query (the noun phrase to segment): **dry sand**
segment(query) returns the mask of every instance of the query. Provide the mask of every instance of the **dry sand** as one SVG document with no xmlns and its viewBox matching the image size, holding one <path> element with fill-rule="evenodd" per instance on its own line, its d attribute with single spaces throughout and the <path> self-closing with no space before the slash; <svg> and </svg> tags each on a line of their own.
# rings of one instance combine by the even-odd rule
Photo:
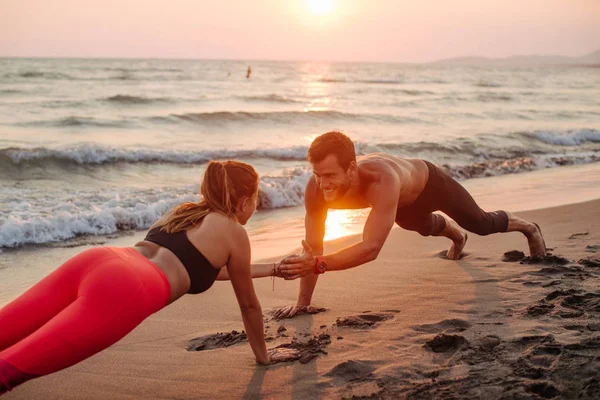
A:
<svg viewBox="0 0 600 400">
<path fill-rule="evenodd" d="M 499 234 L 486 237 L 470 236 L 462 261 L 448 261 L 438 256 L 449 244 L 444 238 L 427 238 L 395 228 L 376 261 L 350 270 L 321 275 L 313 301 L 327 311 L 280 321 L 268 320 L 268 309 L 294 303 L 299 283 L 277 280 L 273 292 L 269 278 L 254 281 L 265 315 L 269 348 L 281 345 L 303 349 L 305 359 L 267 367 L 255 366 L 250 347 L 240 333 L 243 327 L 230 283 L 218 282 L 205 294 L 186 297 L 149 318 L 122 341 L 78 365 L 52 375 L 27 382 L 2 398 L 8 400 L 29 399 L 225 399 L 402 398 L 524 398 L 600 398 L 600 200 L 589 202 L 521 213 L 522 217 L 540 223 L 551 253 L 565 258 L 567 262 L 551 257 L 534 264 L 503 261 L 505 251 L 526 250 L 526 241 L 519 233 Z M 209 349 L 227 343 L 228 347 L 189 352 L 190 339 L 223 333 L 203 344 Z M 356 236 L 329 243 L 325 251 L 335 250 L 356 241 Z"/>
</svg>

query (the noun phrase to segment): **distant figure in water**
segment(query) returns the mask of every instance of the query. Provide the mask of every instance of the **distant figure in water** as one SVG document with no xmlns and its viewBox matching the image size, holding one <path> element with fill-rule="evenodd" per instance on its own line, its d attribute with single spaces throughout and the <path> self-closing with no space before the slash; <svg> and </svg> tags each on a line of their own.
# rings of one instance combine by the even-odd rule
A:
<svg viewBox="0 0 600 400">
<path fill-rule="evenodd" d="M 251 66 L 248 66 L 247 71 L 247 73 L 246 78 L 249 79 L 251 75 L 252 71 Z"/>
<path fill-rule="evenodd" d="M 251 265 L 250 243 L 244 226 L 256 210 L 259 182 L 257 173 L 250 165 L 235 161 L 211 162 L 207 167 L 201 187 L 202 200 L 178 205 L 152 225 L 145 239 L 130 247 L 123 248 L 103 246 L 86 250 L 70 259 L 16 299 L 0 309 L 0 395 L 25 381 L 53 373 L 73 365 L 116 343 L 148 317 L 186 294 L 197 294 L 208 290 L 216 280 L 231 280 L 249 342 L 257 363 L 264 364 L 298 359 L 298 351 L 290 349 L 274 349 L 268 351 L 265 343 L 262 312 L 251 278 L 275 276 L 277 270 L 275 263 Z"/>
<path fill-rule="evenodd" d="M 308 151 L 308 156 L 313 172 L 305 187 L 305 228 L 304 253 L 299 256 L 291 256 L 281 261 L 281 272 L 286 279 L 302 278 L 296 305 L 283 307 L 276 313 L 276 317 L 291 317 L 299 311 L 311 311 L 311 299 L 319 274 L 326 272 L 352 268 L 376 259 L 394 223 L 408 230 L 415 231 L 424 236 L 444 236 L 451 240 L 451 245 L 446 255 L 451 260 L 458 260 L 467 241 L 467 234 L 463 229 L 481 235 L 488 235 L 493 233 L 519 231 L 526 236 L 531 256 L 542 256 L 546 254 L 546 248 L 541 231 L 537 224 L 526 221 L 504 211 L 486 212 L 481 209 L 467 191 L 444 170 L 427 161 L 418 159 L 405 159 L 381 153 L 356 157 L 354 142 L 341 132 L 329 132 L 315 138 Z M 365 225 L 361 242 L 331 254 L 323 255 L 323 240 L 328 209 L 358 209 L 372 207 Z M 450 217 L 432 213 L 440 210 Z"/>
</svg>

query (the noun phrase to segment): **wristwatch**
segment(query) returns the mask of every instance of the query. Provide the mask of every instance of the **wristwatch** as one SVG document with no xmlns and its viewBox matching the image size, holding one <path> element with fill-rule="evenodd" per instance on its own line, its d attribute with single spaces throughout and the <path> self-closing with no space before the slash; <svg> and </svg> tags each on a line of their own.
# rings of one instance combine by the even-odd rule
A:
<svg viewBox="0 0 600 400">
<path fill-rule="evenodd" d="M 327 265 L 325 261 L 323 256 L 316 256 L 315 259 L 315 274 L 321 274 L 325 273 L 327 269 Z"/>
</svg>

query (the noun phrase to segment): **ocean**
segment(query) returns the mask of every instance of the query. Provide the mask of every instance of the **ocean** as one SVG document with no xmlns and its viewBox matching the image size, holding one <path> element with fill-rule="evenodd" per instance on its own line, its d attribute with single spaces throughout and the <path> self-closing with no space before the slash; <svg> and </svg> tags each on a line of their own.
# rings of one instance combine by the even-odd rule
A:
<svg viewBox="0 0 600 400">
<path fill-rule="evenodd" d="M 461 181 L 600 162 L 600 69 L 572 66 L 506 67 L 469 67 L 437 65 L 194 60 L 114 59 L 4 59 L 0 61 L 0 251 L 8 252 L 21 248 L 95 244 L 98 237 L 115 237 L 146 229 L 169 208 L 183 201 L 198 200 L 198 188 L 206 163 L 212 159 L 237 159 L 253 164 L 261 176 L 259 209 L 247 227 L 254 246 L 284 250 L 280 243 L 298 243 L 303 236 L 303 188 L 312 171 L 305 159 L 310 140 L 325 131 L 342 130 L 355 141 L 358 155 L 381 151 L 409 158 L 423 158 L 446 167 Z M 366 210 L 334 214 L 328 227 L 327 239 L 361 231 Z M 246 79 L 248 65 L 253 69 L 250 77 Z M 280 242 L 273 244 L 274 234 Z"/>
</svg>

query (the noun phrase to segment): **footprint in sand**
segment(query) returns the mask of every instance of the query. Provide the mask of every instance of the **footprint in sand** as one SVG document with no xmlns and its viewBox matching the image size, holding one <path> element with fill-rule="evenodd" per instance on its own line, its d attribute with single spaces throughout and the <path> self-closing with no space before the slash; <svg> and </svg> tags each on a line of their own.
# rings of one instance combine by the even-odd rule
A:
<svg viewBox="0 0 600 400">
<path fill-rule="evenodd" d="M 427 333 L 436 333 L 440 332 L 447 333 L 451 333 L 462 332 L 466 330 L 472 326 L 469 322 L 459 319 L 450 319 L 448 320 L 444 320 L 438 323 L 432 324 L 427 324 L 416 326 L 412 326 L 411 328 L 416 331 Z"/>
<path fill-rule="evenodd" d="M 586 252 L 600 252 L 600 245 L 589 245 L 587 246 L 586 247 Z"/>
<path fill-rule="evenodd" d="M 586 267 L 593 268 L 600 268 L 600 258 L 592 257 L 586 257 L 588 258 L 583 258 L 578 261 L 577 263 Z"/>
<path fill-rule="evenodd" d="M 361 380 L 369 377 L 376 368 L 376 363 L 372 361 L 354 360 L 348 360 L 335 366 L 328 372 L 323 375 L 330 377 L 339 378 L 345 380 Z"/>
<path fill-rule="evenodd" d="M 542 287 L 546 288 L 547 287 L 557 286 L 562 284 L 562 281 L 558 280 L 554 280 L 552 281 L 542 285 Z"/>
<path fill-rule="evenodd" d="M 575 270 L 569 267 L 561 266 L 552 266 L 548 267 L 545 267 L 537 271 L 532 273 L 532 274 L 537 275 L 547 276 L 551 275 L 562 274 L 571 273 L 575 272 Z"/>
<path fill-rule="evenodd" d="M 555 307 L 553 304 L 539 304 L 541 305 L 537 305 L 529 306 L 525 312 L 527 316 L 533 317 L 537 317 L 541 315 L 547 314 L 552 311 Z"/>
<path fill-rule="evenodd" d="M 514 375 L 521 377 L 532 379 L 539 379 L 548 376 L 556 368 L 559 357 L 563 350 L 563 346 L 555 343 L 553 335 L 546 335 L 544 336 L 526 336 L 512 341 L 506 346 L 506 350 L 514 354 L 518 354 L 518 357 L 512 366 Z"/>
<path fill-rule="evenodd" d="M 588 330 L 593 331 L 591 332 L 596 332 L 600 331 L 600 322 L 590 322 L 587 326 Z"/>
<path fill-rule="evenodd" d="M 531 286 L 529 287 L 538 286 L 543 286 L 541 281 L 527 281 L 522 284 L 525 286 Z"/>
<path fill-rule="evenodd" d="M 393 318 L 395 316 L 391 313 L 371 313 L 369 314 L 361 314 L 337 319 L 335 324 L 339 327 L 364 328 L 371 327 L 380 322 Z"/>
<path fill-rule="evenodd" d="M 579 397 L 583 399 L 596 399 L 600 398 L 600 378 L 596 377 L 593 377 L 586 380 L 583 384 L 580 391 Z"/>
<path fill-rule="evenodd" d="M 560 289 L 551 292 L 542 299 L 536 304 L 528 307 L 524 314 L 531 317 L 536 317 L 556 311 L 555 315 L 562 318 L 575 318 L 580 317 L 588 313 L 595 313 L 600 312 L 600 293 L 595 293 L 585 292 L 576 289 L 564 290 Z"/>
<path fill-rule="evenodd" d="M 575 233 L 570 235 L 568 239 L 573 239 L 580 238 L 580 237 L 589 235 L 589 232 L 583 232 L 581 233 Z"/>
<path fill-rule="evenodd" d="M 538 264 L 555 266 L 564 265 L 572 262 L 565 258 L 558 256 L 549 254 L 544 256 L 527 256 L 520 260 L 520 264 Z"/>
<path fill-rule="evenodd" d="M 587 327 L 588 326 L 580 325 L 566 325 L 562 327 L 567 330 L 581 332 L 585 332 L 588 330 Z"/>
<path fill-rule="evenodd" d="M 219 348 L 223 348 L 247 341 L 247 336 L 244 331 L 240 332 L 233 330 L 232 332 L 224 333 L 219 333 L 200 337 L 189 340 L 187 348 L 188 351 L 196 351 L 211 350 Z"/>
<path fill-rule="evenodd" d="M 600 346 L 600 337 L 595 337 L 584 339 L 577 343 L 565 344 L 557 342 L 551 334 L 543 336 L 526 336 L 504 343 L 498 361 L 506 361 L 516 355 L 515 359 L 508 364 L 512 369 L 512 375 L 508 377 L 514 382 L 510 390 L 504 394 L 509 398 L 515 397 L 521 389 L 543 398 L 551 398 L 559 396 L 565 398 L 596 399 L 600 393 L 600 387 L 597 372 L 598 365 L 597 356 Z"/>
<path fill-rule="evenodd" d="M 548 382 L 536 382 L 525 385 L 526 391 L 536 394 L 544 398 L 553 398 L 557 396 L 560 392 L 555 386 Z"/>
<path fill-rule="evenodd" d="M 490 351 L 497 347 L 502 342 L 499 336 L 493 335 L 488 335 L 476 341 L 474 344 L 477 348 L 482 350 L 485 351 Z"/>
<path fill-rule="evenodd" d="M 432 339 L 426 341 L 424 347 L 425 347 L 437 353 L 447 352 L 460 350 L 465 348 L 469 345 L 467 339 L 462 336 L 458 335 L 448 335 L 443 333 L 437 335 Z"/>
<path fill-rule="evenodd" d="M 516 262 L 521 261 L 524 257 L 525 259 L 525 255 L 522 251 L 516 250 L 510 250 L 512 251 L 505 252 L 502 259 L 503 262 Z"/>
<path fill-rule="evenodd" d="M 300 342 L 294 341 L 274 347 L 277 348 L 288 348 L 297 350 L 299 354 L 298 360 L 301 364 L 305 364 L 315 358 L 320 354 L 328 354 L 324 349 L 331 343 L 331 338 L 329 334 L 323 333 L 317 336 L 314 336 L 306 342 Z"/>
<path fill-rule="evenodd" d="M 572 294 L 564 298 L 562 302 L 561 301 L 561 306 L 568 308 L 590 312 L 600 312 L 600 294 L 594 293 L 585 293 L 583 294 Z"/>
</svg>

